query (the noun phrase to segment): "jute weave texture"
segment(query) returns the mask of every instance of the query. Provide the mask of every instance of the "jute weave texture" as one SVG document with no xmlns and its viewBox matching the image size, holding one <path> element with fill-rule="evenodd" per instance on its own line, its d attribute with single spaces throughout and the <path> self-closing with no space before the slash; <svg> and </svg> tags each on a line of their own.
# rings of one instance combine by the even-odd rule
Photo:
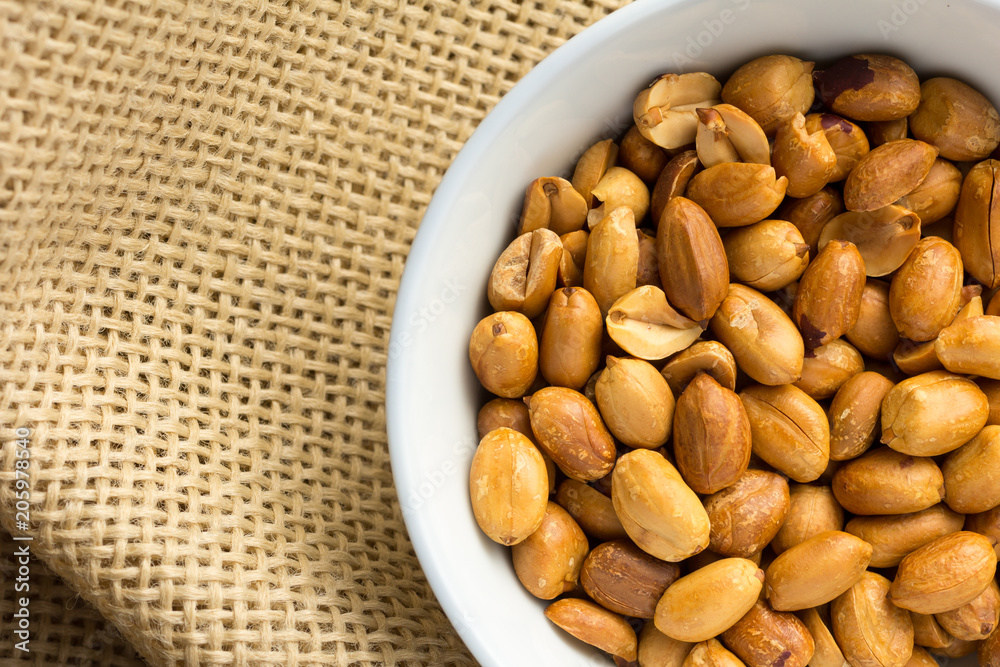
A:
<svg viewBox="0 0 1000 667">
<path fill-rule="evenodd" d="M 406 255 L 426 205 L 455 153 L 501 96 L 553 48 L 626 1 L 299 0 L 0 0 L 0 525 L 16 534 L 13 430 L 31 428 L 31 552 L 55 574 L 33 565 L 34 664 L 133 665 L 139 662 L 117 632 L 151 665 L 474 665 L 440 610 L 413 555 L 393 487 L 385 438 L 384 371 L 392 307 Z M 11 613 L 12 539 L 0 534 L 0 615 Z M 8 635 L 0 628 L 0 660 L 15 662 Z"/>
</svg>

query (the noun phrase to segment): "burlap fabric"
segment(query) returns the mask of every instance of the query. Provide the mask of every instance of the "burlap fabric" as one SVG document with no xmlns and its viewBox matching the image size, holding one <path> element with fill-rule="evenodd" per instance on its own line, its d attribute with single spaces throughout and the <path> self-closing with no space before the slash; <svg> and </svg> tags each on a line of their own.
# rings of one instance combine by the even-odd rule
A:
<svg viewBox="0 0 1000 667">
<path fill-rule="evenodd" d="M 16 534 L 14 428 L 30 427 L 32 552 L 65 582 L 65 590 L 39 566 L 33 570 L 34 664 L 136 664 L 115 629 L 152 665 L 429 665 L 474 663 L 434 600 L 410 547 L 393 487 L 385 438 L 384 370 L 392 307 L 407 251 L 431 193 L 462 144 L 503 93 L 552 49 L 626 0 L 434 2 L 360 1 L 0 0 L 0 452 L 0 525 Z M 11 588 L 10 536 L 4 533 L 0 588 Z M 0 628 L 0 648 L 9 649 L 9 628 Z M 10 613 L 10 590 L 3 590 L 1 613 Z"/>
</svg>

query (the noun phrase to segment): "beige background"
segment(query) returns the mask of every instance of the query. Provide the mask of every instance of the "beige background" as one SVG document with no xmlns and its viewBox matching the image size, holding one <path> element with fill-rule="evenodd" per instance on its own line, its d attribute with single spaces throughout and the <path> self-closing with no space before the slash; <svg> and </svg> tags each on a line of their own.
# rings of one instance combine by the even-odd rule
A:
<svg viewBox="0 0 1000 667">
<path fill-rule="evenodd" d="M 8 534 L 0 536 L 0 664 L 139 665 L 221 665 L 474 664 L 432 597 L 408 541 L 392 482 L 385 436 L 384 369 L 392 306 L 409 245 L 434 189 L 459 148 L 501 96 L 552 49 L 627 0 L 485 2 L 74 0 L 55 2 L 0 0 L 0 471 L 0 525 L 14 531 L 13 429 L 32 427 L 32 536 L 37 562 L 32 572 L 32 654 L 11 658 L 12 550 Z"/>
</svg>

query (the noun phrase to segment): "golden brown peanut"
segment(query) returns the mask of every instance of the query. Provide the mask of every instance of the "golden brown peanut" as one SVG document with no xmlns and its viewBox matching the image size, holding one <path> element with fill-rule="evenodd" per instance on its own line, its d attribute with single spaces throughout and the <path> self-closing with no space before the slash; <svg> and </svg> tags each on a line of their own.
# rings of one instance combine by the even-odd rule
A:
<svg viewBox="0 0 1000 667">
<path fill-rule="evenodd" d="M 684 197 L 675 197 L 667 203 L 660 220 L 657 235 L 657 258 L 663 289 L 669 302 L 694 321 L 704 321 L 711 317 L 727 294 L 729 282 L 729 271 L 725 251 L 718 230 L 704 210 L 694 202 Z"/>
<path fill-rule="evenodd" d="M 805 117 L 805 130 L 810 133 L 822 131 L 835 154 L 836 164 L 833 172 L 829 177 L 828 182 L 836 182 L 844 179 L 863 156 L 869 152 L 870 148 L 869 142 L 863 130 L 857 125 L 848 120 L 833 114 L 825 113 L 814 113 Z"/>
<path fill-rule="evenodd" d="M 662 560 L 676 562 L 702 551 L 709 545 L 709 518 L 697 495 L 686 485 L 678 471 L 659 453 L 649 450 L 639 449 L 627 453 L 618 459 L 612 478 L 612 498 L 616 512 L 630 538 L 643 550 Z"/>
<path fill-rule="evenodd" d="M 560 236 L 583 228 L 587 217 L 588 205 L 581 194 L 575 190 L 569 181 L 558 177 L 544 177 L 533 180 L 527 188 L 518 229 L 519 236 L 542 228 L 548 229 Z"/>
<path fill-rule="evenodd" d="M 722 635 L 722 641 L 729 648 L 749 667 L 803 667 L 810 663 L 815 649 L 814 641 L 805 625 L 791 613 L 773 611 L 764 602 L 757 602 L 755 606 Z"/>
<path fill-rule="evenodd" d="M 709 109 L 699 109 L 699 137 L 696 137 L 696 148 L 699 138 L 712 138 L 719 144 L 713 152 L 716 158 L 729 152 L 729 146 L 738 161 L 762 164 L 771 164 L 770 148 L 767 137 L 758 123 L 748 114 L 732 104 L 719 104 Z M 714 131 L 721 129 L 724 133 L 724 142 L 711 132 L 704 134 L 703 129 L 709 129 L 700 121 L 703 115 L 712 123 Z M 711 166 L 709 162 L 703 161 L 704 166 Z"/>
<path fill-rule="evenodd" d="M 866 123 L 865 126 L 871 147 L 875 147 L 892 141 L 907 138 L 909 129 L 908 124 L 908 118 L 903 117 L 895 120 L 885 121 L 871 121 Z"/>
<path fill-rule="evenodd" d="M 801 379 L 793 384 L 816 400 L 822 400 L 832 397 L 848 380 L 864 371 L 864 360 L 860 353 L 849 343 L 841 339 L 836 339 L 827 344 L 806 351 Z"/>
<path fill-rule="evenodd" d="M 789 493 L 787 481 L 778 474 L 761 470 L 749 469 L 731 486 L 705 498 L 704 505 L 711 524 L 711 529 L 709 545 L 712 550 L 723 555 L 747 558 L 758 552 L 772 540 L 782 524 L 789 508 Z"/>
<path fill-rule="evenodd" d="M 809 248 L 798 229 L 791 222 L 770 219 L 745 227 L 735 229 L 722 241 L 732 278 L 760 291 L 767 292 L 783 288 L 798 279 L 805 270 L 809 260 Z"/>
<path fill-rule="evenodd" d="M 513 566 L 518 579 L 531 594 L 541 599 L 550 600 L 565 592 L 572 591 L 576 586 L 589 546 L 586 536 L 569 514 L 557 504 L 548 501 L 543 520 L 537 529 L 525 539 L 512 547 Z"/>
<path fill-rule="evenodd" d="M 916 646 L 936 649 L 945 648 L 954 641 L 954 638 L 945 631 L 941 627 L 937 622 L 934 615 L 922 614 L 911 612 L 910 614 L 914 629 L 914 641 Z"/>
<path fill-rule="evenodd" d="M 981 513 L 1000 505 L 1000 485 L 996 482 L 1000 474 L 1000 426 L 993 425 L 985 427 L 967 443 L 949 454 L 942 465 L 946 491 L 946 502 L 954 511 L 969 514 Z"/>
<path fill-rule="evenodd" d="M 937 539 L 912 552 L 901 561 L 890 591 L 891 599 L 896 606 L 923 614 L 934 614 L 954 609 L 971 601 L 988 586 L 996 571 L 997 557 L 990 541 L 982 535 L 966 531 L 960 531 Z"/>
<path fill-rule="evenodd" d="M 867 452 L 860 457 L 844 463 L 834 475 L 832 487 L 836 498 L 843 508 L 849 512 L 861 515 L 902 514 L 920 511 L 936 504 L 944 497 L 943 474 L 932 459 L 907 455 L 882 447 Z"/>
<path fill-rule="evenodd" d="M 675 396 L 679 395 L 699 372 L 704 372 L 711 376 L 724 387 L 730 390 L 735 390 L 737 370 L 735 359 L 726 347 L 716 341 L 697 341 L 689 347 L 673 356 L 663 368 L 661 372 Z"/>
<path fill-rule="evenodd" d="M 966 373 L 993 379 L 1000 379 L 1000 316 L 985 316 L 973 317 L 954 323 L 942 330 L 935 342 L 935 351 L 939 359 L 946 369 L 955 373 Z"/>
<path fill-rule="evenodd" d="M 988 538 L 995 546 L 996 553 L 1000 558 L 1000 505 L 984 512 L 966 516 L 964 530 L 981 534 Z"/>
<path fill-rule="evenodd" d="M 987 397 L 989 406 L 989 413 L 987 425 L 1000 425 L 1000 380 L 984 378 L 979 378 L 975 381 Z"/>
<path fill-rule="evenodd" d="M 983 95 L 963 82 L 951 78 L 938 77 L 925 80 L 920 86 L 920 104 L 909 119 L 909 126 L 914 136 L 936 146 L 944 158 L 960 161 L 981 160 L 988 157 L 1000 143 L 1000 115 L 992 103 Z"/>
<path fill-rule="evenodd" d="M 732 162 L 719 164 L 701 171 L 692 178 L 687 189 L 687 197 L 702 207 L 718 227 L 737 227 L 752 224 L 766 218 L 775 211 L 785 194 L 788 178 L 777 176 L 773 167 L 754 163 L 738 163 Z"/>
<path fill-rule="evenodd" d="M 818 256 L 808 267 L 800 280 L 794 303 L 793 318 L 801 331 L 806 348 L 815 348 L 837 339 L 852 328 L 859 318 L 862 295 L 865 284 L 865 265 L 857 247 L 849 241 L 834 240 L 822 248 Z"/>
<path fill-rule="evenodd" d="M 657 287 L 661 287 L 659 272 L 656 254 L 656 242 L 655 237 L 651 236 L 642 230 L 637 230 L 637 234 L 639 245 L 639 256 L 637 272 L 637 286 L 652 285 Z"/>
<path fill-rule="evenodd" d="M 868 279 L 862 294 L 862 301 L 858 319 L 854 327 L 844 335 L 863 354 L 873 359 L 887 359 L 899 345 L 899 334 L 891 317 L 888 298 L 890 286 L 881 280 Z"/>
<path fill-rule="evenodd" d="M 642 359 L 618 358 L 608 355 L 606 363 L 606 368 L 596 383 L 595 390 L 598 408 L 608 428 L 617 439 L 627 446 L 654 449 L 663 445 L 670 436 L 675 408 L 675 400 L 666 381 L 652 365 Z"/>
<path fill-rule="evenodd" d="M 968 603 L 950 611 L 935 614 L 936 619 L 943 629 L 958 639 L 969 641 L 983 640 L 990 636 L 1000 620 L 1000 592 L 995 581 L 991 581 L 984 591 L 978 596 Z"/>
<path fill-rule="evenodd" d="M 800 232 L 804 240 L 810 247 L 810 257 L 815 257 L 818 252 L 819 241 L 822 230 L 828 222 L 845 211 L 839 191 L 828 185 L 812 196 L 800 199 L 786 198 L 782 203 L 775 215 L 776 219 L 786 220 L 792 223 Z"/>
<path fill-rule="evenodd" d="M 657 604 L 667 587 L 679 578 L 680 566 L 654 558 L 626 539 L 603 543 L 595 547 L 586 558 L 580 573 L 580 582 L 589 597 L 611 611 L 635 618 L 652 619 Z"/>
<path fill-rule="evenodd" d="M 668 161 L 668 156 L 664 150 L 644 137 L 635 125 L 631 125 L 622 140 L 619 148 L 618 163 L 623 167 L 634 173 L 647 183 L 655 182 Z"/>
<path fill-rule="evenodd" d="M 568 598 L 551 603 L 545 610 L 545 616 L 556 625 L 581 641 L 598 648 L 616 657 L 620 657 L 628 661 L 634 661 L 637 656 L 637 639 L 634 631 L 626 620 L 619 615 L 609 611 L 588 600 Z"/>
<path fill-rule="evenodd" d="M 586 260 L 584 270 L 584 287 L 593 295 L 601 309 L 602 315 L 606 315 L 610 307 L 616 300 L 636 287 L 638 264 L 638 243 L 635 220 L 632 210 L 626 207 L 621 207 L 613 210 L 600 222 L 592 228 L 588 241 Z"/>
<path fill-rule="evenodd" d="M 966 176 L 954 215 L 954 243 L 961 253 L 966 270 L 989 289 L 1000 286 L 1000 177 L 1000 160 L 985 160 L 972 168 Z"/>
<path fill-rule="evenodd" d="M 741 400 L 733 391 L 722 386 L 706 373 L 699 373 L 678 398 L 674 419 L 674 453 L 679 471 L 692 489 L 700 494 L 710 494 L 732 485 L 747 469 L 751 452 L 751 437 L 750 424 Z"/>
<path fill-rule="evenodd" d="M 904 667 L 937 667 L 938 663 L 928 651 L 921 646 L 915 645 L 913 649 L 909 660 Z"/>
<path fill-rule="evenodd" d="M 892 355 L 892 359 L 901 372 L 913 376 L 943 370 L 942 366 L 934 350 L 934 340 L 919 343 L 903 338 Z"/>
<path fill-rule="evenodd" d="M 985 425 L 988 414 L 988 400 L 975 383 L 963 377 L 944 371 L 933 371 L 904 380 L 887 393 L 882 404 L 882 443 L 901 453 L 917 456 L 935 456 L 952 451 L 970 440 Z"/>
<path fill-rule="evenodd" d="M 986 640 L 978 643 L 977 655 L 980 667 L 996 667 L 1000 666 L 1000 629 L 993 632 Z"/>
<path fill-rule="evenodd" d="M 868 566 L 872 552 L 872 546 L 856 536 L 840 531 L 827 531 L 814 536 L 786 550 L 771 563 L 765 574 L 765 591 L 772 608 L 778 611 L 795 611 L 814 607 L 829 602 L 843 593 L 856 583 Z"/>
<path fill-rule="evenodd" d="M 662 359 L 688 347 L 703 334 L 703 329 L 699 324 L 681 315 L 669 304 L 663 291 L 656 286 L 647 285 L 633 289 L 615 301 L 610 308 L 605 319 L 608 334 L 613 341 L 632 356 L 648 360 Z"/>
<path fill-rule="evenodd" d="M 814 91 L 811 74 L 815 63 L 784 55 L 769 55 L 752 60 L 736 70 L 722 89 L 722 100 L 747 112 L 760 125 L 767 135 L 773 135 L 779 123 L 797 113 L 806 113 L 813 103 Z"/>
<path fill-rule="evenodd" d="M 914 190 L 928 176 L 937 156 L 937 149 L 925 142 L 909 139 L 903 139 L 878 146 L 869 152 L 855 165 L 844 184 L 844 202 L 847 209 L 853 211 L 872 211 L 889 205 Z"/>
<path fill-rule="evenodd" d="M 695 645 L 683 663 L 683 667 L 745 667 L 743 662 L 721 644 L 718 640 L 713 638 Z"/>
<path fill-rule="evenodd" d="M 929 649 L 929 652 L 933 655 L 937 655 L 949 658 L 959 658 L 976 653 L 978 642 L 971 642 L 951 637 L 948 645 L 944 647 Z"/>
<path fill-rule="evenodd" d="M 488 299 L 495 311 L 517 311 L 529 318 L 534 318 L 543 312 L 556 285 L 557 276 L 563 252 L 563 246 L 557 235 L 548 229 L 537 229 L 532 232 L 520 235 L 507 247 L 495 263 L 488 285 Z"/>
<path fill-rule="evenodd" d="M 479 411 L 477 421 L 478 438 L 482 439 L 485 435 L 496 428 L 507 427 L 517 431 L 531 438 L 535 437 L 530 427 L 530 420 L 527 407 L 521 400 L 502 398 L 495 398 L 486 403 Z"/>
<path fill-rule="evenodd" d="M 833 633 L 845 657 L 853 667 L 903 667 L 910 659 L 913 646 L 914 632 L 912 622 L 907 612 L 894 606 L 889 600 L 890 581 L 874 572 L 865 572 L 851 588 L 832 602 L 831 615 Z"/>
<path fill-rule="evenodd" d="M 789 484 L 790 501 L 789 508 L 784 522 L 770 544 L 773 551 L 779 556 L 788 549 L 824 532 L 842 530 L 844 523 L 843 510 L 837 502 L 829 486 L 820 486 L 809 484 Z"/>
<path fill-rule="evenodd" d="M 571 181 L 572 185 L 581 195 L 589 208 L 592 202 L 592 191 L 608 169 L 615 164 L 619 150 L 618 146 L 610 138 L 596 143 L 587 149 L 577 162 Z"/>
<path fill-rule="evenodd" d="M 819 245 L 821 249 L 829 242 L 835 239 L 849 241 L 855 244 L 865 263 L 866 276 L 875 277 L 887 275 L 901 266 L 920 238 L 920 220 L 916 214 L 900 206 L 894 204 L 868 212 L 848 211 L 837 216 L 824 227 L 820 236 Z"/>
<path fill-rule="evenodd" d="M 851 519 L 845 528 L 846 532 L 853 534 L 872 545 L 873 549 L 870 567 L 885 568 L 896 566 L 905 556 L 935 539 L 962 529 L 964 517 L 952 511 L 942 502 L 931 507 L 914 513 L 880 516 L 861 516 Z"/>
<path fill-rule="evenodd" d="M 470 338 L 469 349 L 469 358 L 474 371 L 481 384 L 490 392 L 505 398 L 520 398 L 534 384 L 538 370 L 538 350 L 536 334 L 528 318 L 518 312 L 498 312 L 483 318 L 476 326 Z"/>
<path fill-rule="evenodd" d="M 665 74 L 656 78 L 649 87 L 640 92 L 633 103 L 633 120 L 643 136 L 657 145 L 667 149 L 679 148 L 695 141 L 697 126 L 697 117 L 695 109 L 717 105 L 721 85 L 710 75 L 703 72 L 680 74 Z"/>
<path fill-rule="evenodd" d="M 960 170 L 947 160 L 937 158 L 924 180 L 913 190 L 895 202 L 919 215 L 923 229 L 940 220 L 952 212 L 958 202 L 963 178 Z"/>
<path fill-rule="evenodd" d="M 693 647 L 692 643 L 678 641 L 664 634 L 657 629 L 653 621 L 647 621 L 643 626 L 638 638 L 638 661 L 639 667 L 682 667 L 685 659 Z"/>
<path fill-rule="evenodd" d="M 611 498 L 590 486 L 574 479 L 566 479 L 559 486 L 554 500 L 569 513 L 587 535 L 598 541 L 609 541 L 625 538 L 627 535 L 614 510 Z"/>
<path fill-rule="evenodd" d="M 740 162 L 740 157 L 738 151 L 729 138 L 726 124 L 720 113 L 714 108 L 697 108 L 696 112 L 698 119 L 695 142 L 700 162 L 707 167 L 726 162 Z M 767 143 L 766 136 L 763 142 Z M 770 159 L 766 163 L 770 163 Z"/>
<path fill-rule="evenodd" d="M 727 558 L 712 563 L 679 579 L 668 587 L 656 607 L 654 619 L 657 628 L 666 635 L 682 641 L 699 642 L 712 638 L 728 629 L 753 607 L 761 590 L 764 574 L 754 562 L 742 558 Z"/>
<path fill-rule="evenodd" d="M 579 230 L 561 236 L 560 240 L 563 246 L 563 252 L 559 267 L 557 284 L 567 287 L 582 287 L 587 248 L 589 236 L 589 230 Z"/>
<path fill-rule="evenodd" d="M 594 405 L 582 394 L 571 389 L 560 387 L 546 387 L 536 392 L 527 400 L 532 430 L 539 446 L 568 477 L 584 482 L 596 480 L 608 474 L 615 465 L 616 449 L 612 438 Z"/>
<path fill-rule="evenodd" d="M 527 437 L 510 428 L 499 428 L 487 434 L 481 441 L 473 457 L 470 473 L 470 493 L 475 520 L 487 536 L 494 541 L 509 546 L 524 540 L 538 528 L 545 515 L 548 493 L 548 479 L 542 455 Z"/>
<path fill-rule="evenodd" d="M 832 178 L 837 166 L 837 157 L 822 128 L 807 131 L 805 118 L 801 112 L 794 115 L 778 124 L 775 136 L 772 155 L 772 163 L 778 177 L 786 177 L 788 181 L 786 195 L 794 197 L 805 197 L 813 195 L 824 187 Z"/>
<path fill-rule="evenodd" d="M 847 380 L 837 392 L 829 408 L 830 438 L 830 459 L 837 461 L 848 460 L 859 456 L 870 448 L 881 431 L 879 420 L 882 402 L 885 396 L 894 386 L 892 382 L 878 373 L 867 371 L 858 374 Z"/>
<path fill-rule="evenodd" d="M 819 95 L 824 104 L 838 114 L 862 121 L 887 121 L 907 117 L 917 109 L 921 99 L 920 83 L 916 73 L 904 62 L 888 55 L 860 54 L 843 58 L 825 70 L 816 72 L 815 78 Z"/>
<path fill-rule="evenodd" d="M 820 405 L 801 390 L 791 385 L 771 386 L 751 385 L 740 394 L 750 422 L 754 453 L 770 465 L 784 473 L 797 482 L 809 482 L 818 479 L 829 463 L 829 426 L 826 414 Z"/>
<path fill-rule="evenodd" d="M 795 382 L 801 377 L 804 348 L 801 335 L 790 318 L 783 312 L 779 306 L 756 290 L 735 283 L 730 285 L 728 294 L 711 320 L 710 328 L 720 342 L 730 350 L 742 370 L 755 381 L 769 385 L 777 385 Z"/>
<path fill-rule="evenodd" d="M 650 210 L 653 223 L 658 225 L 667 202 L 674 197 L 683 196 L 692 177 L 701 167 L 695 150 L 688 150 L 677 154 L 670 160 L 661 172 L 651 194 Z"/>
<path fill-rule="evenodd" d="M 813 656 L 809 663 L 810 667 L 847 667 L 848 664 L 835 639 L 820 615 L 816 609 L 808 609 L 800 612 L 796 615 L 805 625 L 814 641 L 815 647 Z"/>
<path fill-rule="evenodd" d="M 612 166 L 605 173 L 591 191 L 592 203 L 593 208 L 587 213 L 587 223 L 592 228 L 618 207 L 626 207 L 631 210 L 635 221 L 642 221 L 648 212 L 650 197 L 648 188 L 638 176 L 624 167 Z"/>
<path fill-rule="evenodd" d="M 962 304 L 962 293 L 964 274 L 961 255 L 955 247 L 946 241 L 937 237 L 928 237 L 920 240 L 892 279 L 889 298 L 890 312 L 900 336 L 919 342 L 932 340 L 953 321 Z"/>
<path fill-rule="evenodd" d="M 603 322 L 599 306 L 591 294 L 582 288 L 569 287 L 556 290 L 551 297 L 546 314 L 539 347 L 539 368 L 543 377 L 551 385 L 580 389 L 599 366 L 603 331 Z"/>
</svg>

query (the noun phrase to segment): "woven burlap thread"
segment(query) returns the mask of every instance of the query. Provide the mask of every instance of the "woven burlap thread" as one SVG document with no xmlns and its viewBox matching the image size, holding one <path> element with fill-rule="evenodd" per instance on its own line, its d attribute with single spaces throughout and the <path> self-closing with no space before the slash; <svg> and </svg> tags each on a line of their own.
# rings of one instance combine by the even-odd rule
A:
<svg viewBox="0 0 1000 667">
<path fill-rule="evenodd" d="M 431 2 L 301 0 L 0 0 L 0 525 L 18 535 L 14 492 L 15 428 L 30 428 L 31 523 L 35 644 L 31 656 L 0 655 L 18 664 L 136 665 L 136 651 L 149 665 L 474 665 L 434 598 L 409 544 L 391 475 L 385 435 L 384 372 L 392 306 L 408 250 L 429 198 L 460 147 L 499 98 L 547 53 L 627 0 Z M 12 613 L 10 535 L 0 535 L 0 616 Z M 0 627 L 0 650 L 8 652 L 11 637 Z"/>
</svg>

